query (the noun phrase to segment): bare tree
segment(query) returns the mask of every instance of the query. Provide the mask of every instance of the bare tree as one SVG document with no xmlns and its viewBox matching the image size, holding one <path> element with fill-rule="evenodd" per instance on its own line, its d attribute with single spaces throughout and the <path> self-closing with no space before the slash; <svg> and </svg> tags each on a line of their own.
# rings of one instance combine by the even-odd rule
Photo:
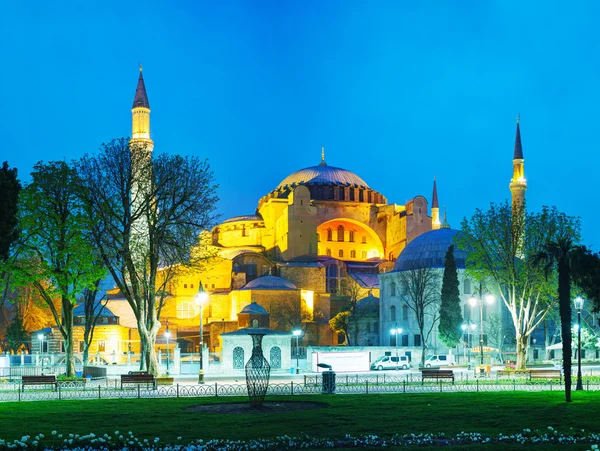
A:
<svg viewBox="0 0 600 451">
<path fill-rule="evenodd" d="M 100 256 L 135 315 L 142 347 L 142 365 L 152 374 L 158 374 L 158 364 L 154 345 L 160 326 L 160 310 L 168 294 L 167 287 L 181 264 L 200 265 L 203 257 L 202 252 L 192 252 L 191 248 L 199 245 L 200 232 L 211 229 L 216 220 L 215 210 L 217 201 L 215 180 L 207 161 L 196 158 L 165 154 L 149 157 L 145 147 L 131 144 L 126 137 L 102 145 L 99 155 L 83 157 L 78 165 L 82 197 L 85 201 L 95 243 Z"/>
<path fill-rule="evenodd" d="M 429 346 L 430 337 L 436 323 L 439 321 L 440 315 L 441 294 L 440 289 L 441 279 L 439 269 L 418 265 L 414 265 L 411 269 L 399 272 L 399 279 L 402 293 L 408 307 L 414 314 L 421 336 L 421 344 L 422 348 L 421 363 L 424 364 L 426 351 Z"/>
<path fill-rule="evenodd" d="M 105 308 L 108 300 L 107 296 L 100 299 L 97 299 L 100 280 L 96 280 L 93 288 L 84 290 L 82 299 L 84 314 L 84 347 L 82 359 L 84 364 L 88 364 L 89 352 L 93 338 L 96 325 L 98 320 Z"/>
</svg>

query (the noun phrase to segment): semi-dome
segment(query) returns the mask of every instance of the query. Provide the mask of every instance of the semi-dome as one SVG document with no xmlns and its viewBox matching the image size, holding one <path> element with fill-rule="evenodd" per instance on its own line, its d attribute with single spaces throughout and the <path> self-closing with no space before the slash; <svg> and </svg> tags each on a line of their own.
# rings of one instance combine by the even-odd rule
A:
<svg viewBox="0 0 600 451">
<path fill-rule="evenodd" d="M 278 189 L 293 185 L 325 184 L 348 185 L 367 189 L 369 187 L 363 179 L 354 173 L 345 169 L 329 166 L 324 163 L 314 166 L 309 167 L 296 171 L 288 176 L 278 185 Z"/>
<path fill-rule="evenodd" d="M 445 255 L 455 236 L 460 231 L 452 229 L 443 228 L 431 231 L 418 236 L 406 246 L 399 256 L 394 266 L 394 271 L 402 271 L 425 267 L 432 268 L 440 268 L 445 266 Z M 459 249 L 455 245 L 454 253 L 457 269 L 465 269 L 466 252 Z"/>
<path fill-rule="evenodd" d="M 265 290 L 297 290 L 297 288 L 294 284 L 287 280 L 281 277 L 269 275 L 259 277 L 247 283 L 242 289 Z"/>
</svg>

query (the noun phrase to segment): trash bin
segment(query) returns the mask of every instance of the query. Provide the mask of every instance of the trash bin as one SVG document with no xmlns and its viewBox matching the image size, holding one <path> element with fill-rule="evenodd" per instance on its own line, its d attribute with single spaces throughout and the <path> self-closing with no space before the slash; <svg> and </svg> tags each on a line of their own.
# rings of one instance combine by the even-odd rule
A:
<svg viewBox="0 0 600 451">
<path fill-rule="evenodd" d="M 295 370 L 294 366 L 291 366 L 290 369 L 290 374 L 295 374 Z"/>
<path fill-rule="evenodd" d="M 83 371 L 76 371 L 75 375 L 76 375 L 77 378 L 81 378 L 83 375 Z"/>
<path fill-rule="evenodd" d="M 327 370 L 322 373 L 322 394 L 334 394 L 336 387 L 336 373 L 331 370 Z"/>
</svg>

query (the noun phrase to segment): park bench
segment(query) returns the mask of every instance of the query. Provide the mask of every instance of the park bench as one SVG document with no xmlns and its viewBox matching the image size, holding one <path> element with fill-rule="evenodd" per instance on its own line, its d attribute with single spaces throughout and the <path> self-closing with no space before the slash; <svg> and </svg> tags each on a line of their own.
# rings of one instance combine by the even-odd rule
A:
<svg viewBox="0 0 600 451">
<path fill-rule="evenodd" d="M 23 392 L 26 385 L 53 385 L 55 390 L 57 389 L 57 380 L 55 375 L 42 375 L 38 376 L 22 376 L 22 390 Z"/>
<path fill-rule="evenodd" d="M 561 370 L 547 369 L 540 369 L 536 370 L 530 370 L 529 378 L 530 380 L 535 379 L 554 379 L 562 381 L 562 374 Z"/>
<path fill-rule="evenodd" d="M 133 373 L 121 375 L 121 390 L 124 384 L 138 384 L 136 385 L 143 384 L 150 385 L 154 388 L 156 388 L 156 382 L 154 377 L 152 374 L 141 372 L 136 372 L 138 373 Z"/>
<path fill-rule="evenodd" d="M 422 385 L 426 379 L 434 379 L 437 381 L 443 379 L 451 379 L 454 384 L 454 375 L 452 370 L 448 370 L 426 369 L 422 369 Z"/>
</svg>

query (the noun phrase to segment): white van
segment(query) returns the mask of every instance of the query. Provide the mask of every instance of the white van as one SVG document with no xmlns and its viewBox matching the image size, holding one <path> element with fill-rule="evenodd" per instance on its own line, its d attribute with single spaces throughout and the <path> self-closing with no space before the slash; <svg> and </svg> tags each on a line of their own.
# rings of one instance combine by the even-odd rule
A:
<svg viewBox="0 0 600 451">
<path fill-rule="evenodd" d="M 403 369 L 407 369 L 412 366 L 407 356 L 385 356 L 381 357 L 371 364 L 371 370 L 387 370 L 392 369 L 396 370 Z"/>
<path fill-rule="evenodd" d="M 427 368 L 435 366 L 451 366 L 455 365 L 455 356 L 450 354 L 442 354 L 438 355 L 433 355 L 426 358 L 424 365 Z"/>
</svg>

